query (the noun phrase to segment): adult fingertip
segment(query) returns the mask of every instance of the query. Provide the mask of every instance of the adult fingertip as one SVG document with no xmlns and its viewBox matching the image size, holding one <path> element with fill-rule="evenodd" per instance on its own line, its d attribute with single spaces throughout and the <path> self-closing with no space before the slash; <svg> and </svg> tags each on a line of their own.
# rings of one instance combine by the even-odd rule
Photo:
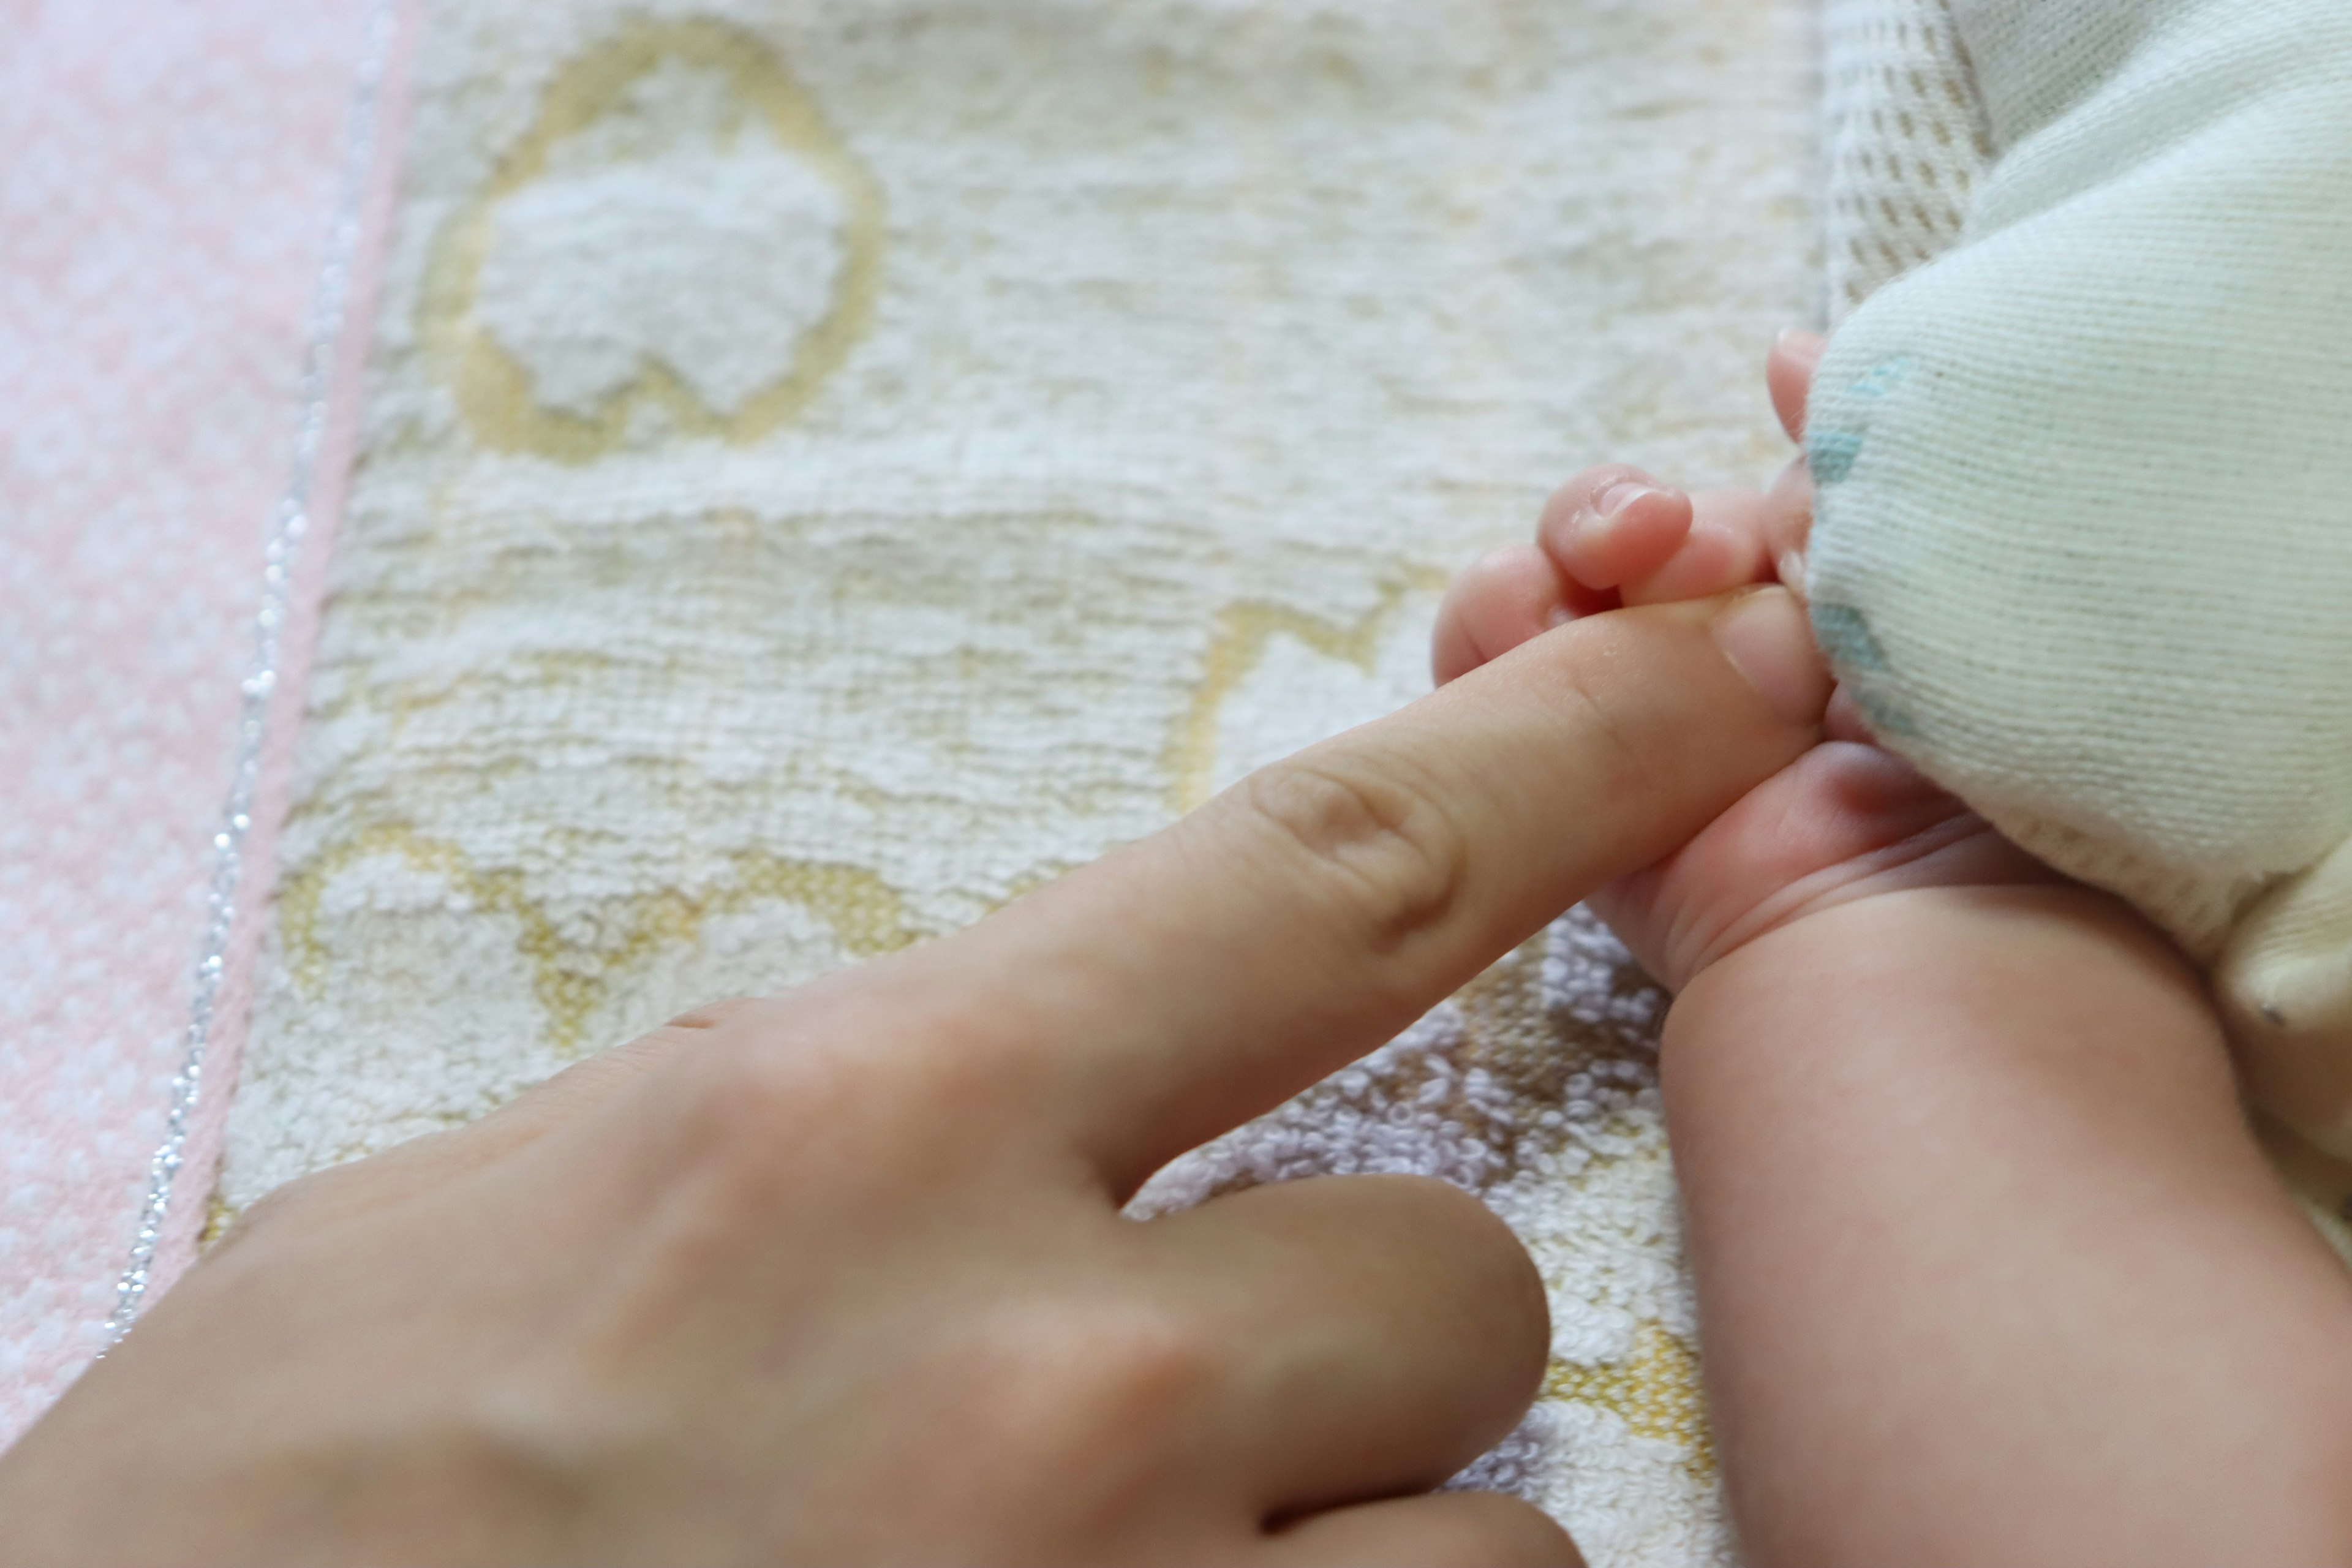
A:
<svg viewBox="0 0 2352 1568">
<path fill-rule="evenodd" d="M 1783 722 L 1799 729 L 1820 725 L 1832 689 L 1832 679 L 1811 637 L 1803 608 L 1785 588 L 1763 585 L 1735 597 L 1717 609 L 1709 621 L 1709 632 L 1725 655 Z"/>
</svg>

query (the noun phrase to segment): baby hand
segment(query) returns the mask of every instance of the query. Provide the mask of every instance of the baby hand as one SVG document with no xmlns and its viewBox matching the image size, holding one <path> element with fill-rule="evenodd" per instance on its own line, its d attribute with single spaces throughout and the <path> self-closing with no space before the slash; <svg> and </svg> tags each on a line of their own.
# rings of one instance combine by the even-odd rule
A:
<svg viewBox="0 0 2352 1568">
<path fill-rule="evenodd" d="M 1875 746 L 1850 701 L 1831 703 L 1828 741 L 1756 789 L 1673 855 L 1597 892 L 1591 901 L 1654 977 L 1676 991 L 1715 960 L 1802 915 L 1895 888 L 2052 880 L 2055 877 L 1896 756 Z M 1801 593 L 1812 488 L 1801 459 L 1765 489 L 1683 492 L 1627 464 L 1607 464 L 1578 474 L 1545 507 L 1534 543 L 1501 551 L 1472 566 L 1454 585 L 1441 612 L 1432 656 L 1442 684 L 1570 620 L 1625 606 L 1713 596 L 1778 580 Z M 1766 371 L 1775 406 L 1792 440 L 1801 435 L 1804 403 L 1822 342 L 1811 334 L 1789 333 L 1774 348 Z"/>
</svg>

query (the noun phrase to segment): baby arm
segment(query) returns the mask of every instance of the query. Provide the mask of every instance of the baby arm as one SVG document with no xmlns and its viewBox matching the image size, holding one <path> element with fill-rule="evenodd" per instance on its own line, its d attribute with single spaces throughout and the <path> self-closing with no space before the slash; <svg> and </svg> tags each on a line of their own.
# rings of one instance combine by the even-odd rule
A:
<svg viewBox="0 0 2352 1568">
<path fill-rule="evenodd" d="M 1667 1022 L 1663 1080 L 1699 1294 L 1710 1404 L 1733 1512 L 1754 1563 L 2309 1563 L 2352 1561 L 2352 1279 L 2279 1188 L 2248 1133 L 2218 1026 L 2186 963 L 2116 900 L 2072 885 L 1899 888 L 1806 913 L 1714 961 L 1682 990 Z"/>
<path fill-rule="evenodd" d="M 2188 964 L 2119 900 L 2054 878 L 1899 759 L 1865 742 L 1857 715 L 1832 704 L 1832 740 L 1760 787 L 1670 858 L 1594 900 L 1651 972 L 1675 990 L 1661 1068 L 1698 1291 L 1709 1401 L 1733 1516 L 1754 1563 L 2352 1562 L 2352 1279 L 2281 1190 L 2249 1133 L 2219 1025 Z M 1805 537 L 1808 494 L 1801 469 L 1764 494 L 1686 496 L 1622 465 L 1579 475 L 1549 507 L 1537 544 L 1494 557 L 1464 577 L 1440 621 L 1440 675 L 1497 655 L 1559 618 L 1678 593 L 1717 594 L 1773 573 Z M 1770 380 L 1793 436 L 1817 345 L 1797 339 L 1775 351 Z"/>
</svg>

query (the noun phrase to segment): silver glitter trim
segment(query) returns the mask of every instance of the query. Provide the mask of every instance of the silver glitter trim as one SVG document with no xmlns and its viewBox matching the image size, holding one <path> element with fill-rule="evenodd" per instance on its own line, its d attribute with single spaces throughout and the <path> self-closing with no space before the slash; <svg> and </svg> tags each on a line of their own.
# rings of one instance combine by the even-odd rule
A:
<svg viewBox="0 0 2352 1568">
<path fill-rule="evenodd" d="M 400 0 L 376 0 L 371 10 L 345 131 L 344 157 L 326 257 L 310 318 L 299 390 L 302 418 L 289 479 L 267 543 L 261 604 L 256 617 L 253 658 L 244 680 L 234 775 L 221 829 L 215 835 L 208 915 L 180 1068 L 173 1079 L 166 1134 L 150 1160 L 147 1189 L 129 1259 L 118 1280 L 115 1303 L 105 1327 L 110 1347 L 130 1330 L 142 1307 L 203 1087 L 205 1058 L 226 966 L 270 702 L 278 681 L 282 636 L 289 616 L 294 561 L 310 524 L 310 500 L 329 416 L 329 385 L 344 326 L 352 274 L 373 172 L 382 91 Z"/>
</svg>

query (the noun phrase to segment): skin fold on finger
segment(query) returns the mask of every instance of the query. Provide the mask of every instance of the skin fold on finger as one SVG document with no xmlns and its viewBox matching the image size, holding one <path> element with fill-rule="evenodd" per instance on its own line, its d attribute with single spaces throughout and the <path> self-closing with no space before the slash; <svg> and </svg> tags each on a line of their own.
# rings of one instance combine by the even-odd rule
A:
<svg viewBox="0 0 2352 1568">
<path fill-rule="evenodd" d="M 1649 973 L 1677 992 L 1706 966 L 1783 924 L 1842 902 L 1910 885 L 2002 885 L 2054 880 L 2054 875 L 1994 833 L 1985 822 L 1900 759 L 1875 747 L 1832 741 L 1815 748 L 1739 802 L 1685 847 L 1595 898 Z"/>
<path fill-rule="evenodd" d="M 1223 1351 L 1230 1368 L 1213 1447 L 1228 1458 L 1240 1505 L 1258 1518 L 1281 1518 L 1367 1497 L 1421 1490 L 1443 1482 L 1513 1429 L 1538 1389 L 1551 1336 L 1543 1285 L 1520 1242 L 1475 1199 L 1434 1180 L 1402 1175 L 1310 1178 L 1246 1190 L 1141 1225 L 1145 1277 L 1160 1280 L 1155 1299 L 1181 1303 Z"/>
<path fill-rule="evenodd" d="M 1564 1529 L 1530 1503 L 1498 1494 L 1463 1491 L 1380 1500 L 1300 1519 L 1274 1535 L 1262 1560 L 1270 1568 L 1584 1568 L 1584 1560 Z"/>
<path fill-rule="evenodd" d="M 892 984 L 912 1033 L 956 1039 L 959 1048 L 1032 1058 L 1046 1113 L 1120 1200 L 1166 1160 L 1271 1106 L 1388 1037 L 1596 886 L 1657 858 L 1814 742 L 1829 684 L 1793 603 L 1775 589 L 1728 601 L 1623 611 L 1571 622 L 1394 714 L 1255 773 L 1181 823 L 1065 878 L 956 936 L 898 955 Z M 1740 668 L 1770 671 L 1778 710 Z M 1745 647 L 1736 667 L 1717 637 Z"/>
</svg>

